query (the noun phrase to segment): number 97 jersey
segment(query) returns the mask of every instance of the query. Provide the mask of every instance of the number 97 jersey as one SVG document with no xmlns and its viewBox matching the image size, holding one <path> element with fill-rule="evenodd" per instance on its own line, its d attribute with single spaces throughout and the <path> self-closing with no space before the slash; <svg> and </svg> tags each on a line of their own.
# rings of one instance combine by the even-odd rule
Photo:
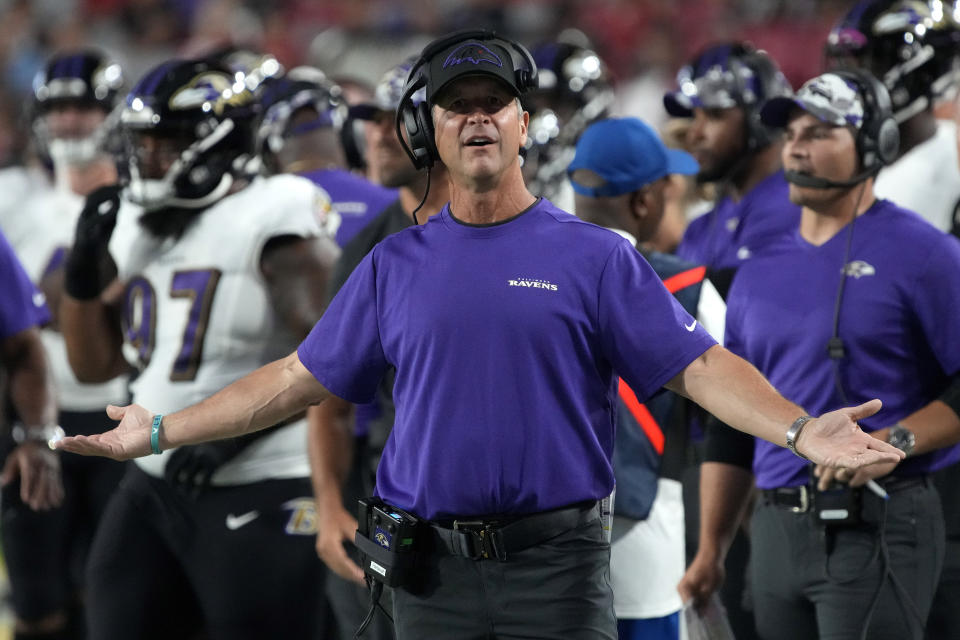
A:
<svg viewBox="0 0 960 640">
<path fill-rule="evenodd" d="M 281 236 L 313 237 L 327 233 L 324 226 L 330 206 L 328 196 L 309 181 L 296 176 L 281 175 L 260 179 L 197 214 L 180 237 L 157 238 L 139 224 L 140 209 L 123 203 L 109 249 L 118 269 L 118 278 L 125 284 L 122 305 L 123 350 L 125 358 L 140 370 L 131 386 L 134 401 L 158 413 L 170 413 L 198 402 L 259 367 L 294 351 L 299 341 L 275 313 L 259 263 L 266 241 Z M 303 419 L 261 439 L 223 467 L 212 477 L 215 484 L 246 483 L 270 477 L 302 477 L 310 474 L 304 447 L 305 426 Z M 160 477 L 169 453 L 136 460 L 147 472 Z"/>
</svg>

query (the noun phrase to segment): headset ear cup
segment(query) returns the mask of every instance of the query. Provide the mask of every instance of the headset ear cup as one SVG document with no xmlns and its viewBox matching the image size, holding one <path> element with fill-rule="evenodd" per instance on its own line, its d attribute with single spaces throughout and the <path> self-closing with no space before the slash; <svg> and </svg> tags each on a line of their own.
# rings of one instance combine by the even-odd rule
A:
<svg viewBox="0 0 960 640">
<path fill-rule="evenodd" d="M 888 117 L 881 122 L 877 135 L 877 152 L 880 161 L 885 165 L 892 164 L 897 158 L 899 150 L 900 137 L 899 128 L 894 118 Z"/>
<path fill-rule="evenodd" d="M 412 105 L 409 101 L 400 107 L 404 125 L 408 135 L 408 140 L 414 166 L 418 169 L 431 167 L 437 155 L 429 109 L 425 102 L 418 105 Z"/>
<path fill-rule="evenodd" d="M 892 115 L 892 106 L 886 87 L 870 72 L 860 68 L 833 72 L 853 81 L 859 86 L 867 117 L 858 135 L 857 146 L 865 168 L 882 166 L 891 164 L 897 159 L 900 139 L 899 127 Z"/>
<path fill-rule="evenodd" d="M 351 169 L 360 170 L 366 169 L 365 146 L 365 142 L 363 138 L 363 122 L 352 118 L 347 118 L 340 130 L 340 140 L 344 155 L 348 165 Z"/>
<path fill-rule="evenodd" d="M 425 101 L 415 106 L 415 111 L 422 137 L 422 142 L 420 146 L 424 149 L 426 157 L 426 167 L 431 167 L 435 161 L 439 159 L 439 153 L 436 145 L 432 114 L 430 106 Z"/>
<path fill-rule="evenodd" d="M 407 133 L 412 162 L 417 169 L 425 168 L 424 156 L 426 152 L 423 148 L 422 138 L 423 138 L 417 119 L 414 105 L 401 103 L 400 112 L 405 129 Z"/>
<path fill-rule="evenodd" d="M 748 140 L 747 139 L 747 150 L 754 151 L 762 149 L 769 145 L 773 139 L 773 132 L 761 122 L 759 104 L 748 110 L 746 123 Z"/>
</svg>

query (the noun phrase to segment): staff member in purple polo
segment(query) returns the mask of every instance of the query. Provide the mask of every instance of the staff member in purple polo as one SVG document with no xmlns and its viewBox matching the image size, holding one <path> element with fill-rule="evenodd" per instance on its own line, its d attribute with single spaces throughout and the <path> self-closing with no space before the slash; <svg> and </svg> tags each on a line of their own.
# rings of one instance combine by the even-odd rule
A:
<svg viewBox="0 0 960 640">
<path fill-rule="evenodd" d="M 10 491 L 18 489 L 20 500 L 34 510 L 39 511 L 59 506 L 64 496 L 58 457 L 46 447 L 46 442 L 62 433 L 56 423 L 57 412 L 45 353 L 38 326 L 49 321 L 49 314 L 42 295 L 31 282 L 4 235 L 0 232 L 0 363 L 9 380 L 9 393 L 20 422 L 12 428 L 16 446 L 5 454 L 1 482 Z M 19 563 L 30 559 L 17 556 L 6 561 Z"/>
<path fill-rule="evenodd" d="M 783 159 L 792 201 L 804 207 L 797 230 L 741 267 L 729 295 L 725 340 L 728 348 L 756 365 L 784 395 L 816 413 L 879 396 L 884 410 L 863 420 L 864 430 L 904 451 L 906 460 L 853 470 L 819 468 L 757 440 L 751 468 L 762 496 L 751 521 L 752 585 L 759 636 L 770 639 L 921 639 L 944 555 L 944 527 L 941 506 L 928 474 L 957 460 L 958 448 L 948 446 L 960 436 L 960 324 L 950 321 L 960 303 L 960 243 L 894 203 L 874 197 L 873 175 L 897 156 L 898 134 L 886 88 L 866 71 L 836 71 L 813 78 L 792 98 L 771 99 L 761 111 L 765 124 L 786 129 Z M 721 579 L 723 556 L 752 482 L 748 470 L 709 456 L 703 467 L 701 545 L 679 589 L 702 602 Z"/>
<path fill-rule="evenodd" d="M 752 366 L 718 346 L 668 292 L 637 250 L 618 234 L 587 223 L 530 194 L 523 182 L 518 157 L 529 120 L 517 97 L 536 84 L 536 68 L 524 47 L 485 31 L 456 32 L 429 45 L 411 71 L 397 123 L 406 126 L 414 164 L 426 168 L 438 157 L 447 165 L 451 202 L 425 223 L 387 237 L 364 258 L 298 351 L 253 373 L 197 405 L 164 417 L 139 406 L 108 409 L 122 424 L 107 434 L 63 440 L 59 446 L 75 452 L 126 458 L 169 447 L 259 430 L 333 394 L 354 402 L 369 402 L 387 368 L 396 367 L 396 421 L 378 470 L 377 489 L 380 498 L 421 518 L 423 547 L 417 586 L 394 588 L 394 619 L 398 638 L 471 637 L 617 638 L 609 579 L 609 554 L 596 503 L 614 488 L 611 464 L 619 374 L 643 402 L 664 386 L 695 399 L 726 422 L 827 465 L 852 468 L 900 459 L 900 451 L 861 432 L 854 422 L 879 410 L 878 400 L 813 418 L 780 396 Z M 407 98 L 425 85 L 427 100 L 414 107 Z"/>
</svg>

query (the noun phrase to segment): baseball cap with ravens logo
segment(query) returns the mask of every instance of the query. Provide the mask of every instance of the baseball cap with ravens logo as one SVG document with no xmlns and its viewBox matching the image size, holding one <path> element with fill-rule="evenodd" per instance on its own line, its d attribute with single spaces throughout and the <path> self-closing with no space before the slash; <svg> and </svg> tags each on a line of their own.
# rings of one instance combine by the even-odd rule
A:
<svg viewBox="0 0 960 640">
<path fill-rule="evenodd" d="M 521 91 L 517 84 L 514 62 L 508 49 L 496 40 L 478 39 L 472 39 L 458 42 L 442 50 L 431 57 L 426 88 L 428 101 L 432 103 L 439 92 L 456 79 L 467 76 L 487 76 L 496 78 L 504 82 L 515 96 L 519 96 Z"/>
</svg>

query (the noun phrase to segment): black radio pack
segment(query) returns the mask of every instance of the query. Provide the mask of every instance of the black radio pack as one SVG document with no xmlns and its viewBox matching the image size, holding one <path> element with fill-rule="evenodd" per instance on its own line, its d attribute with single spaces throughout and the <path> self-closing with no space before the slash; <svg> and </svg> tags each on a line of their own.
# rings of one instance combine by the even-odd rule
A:
<svg viewBox="0 0 960 640">
<path fill-rule="evenodd" d="M 813 501 L 815 518 L 820 524 L 832 526 L 848 526 L 860 524 L 862 507 L 862 491 L 840 483 L 833 483 L 827 490 L 816 490 Z"/>
<path fill-rule="evenodd" d="M 358 500 L 358 527 L 355 537 L 355 542 L 361 556 L 361 565 L 366 575 L 376 581 L 392 587 L 404 584 L 409 581 L 414 568 L 420 523 L 418 518 L 407 512 L 387 504 L 377 497 Z"/>
</svg>

